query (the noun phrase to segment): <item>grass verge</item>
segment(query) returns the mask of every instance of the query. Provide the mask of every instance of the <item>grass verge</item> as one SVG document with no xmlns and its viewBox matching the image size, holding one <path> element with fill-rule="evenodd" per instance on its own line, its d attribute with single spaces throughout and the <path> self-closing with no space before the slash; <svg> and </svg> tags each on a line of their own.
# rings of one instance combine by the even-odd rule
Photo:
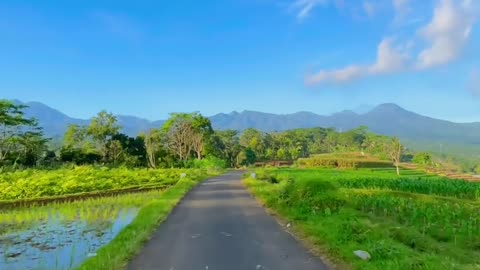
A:
<svg viewBox="0 0 480 270">
<path fill-rule="evenodd" d="M 166 190 L 159 198 L 154 200 L 141 209 L 136 219 L 117 235 L 110 243 L 98 250 L 96 257 L 90 258 L 81 265 L 77 270 L 106 270 L 123 269 L 131 258 L 142 248 L 144 243 L 148 240 L 150 236 L 157 228 L 159 224 L 165 220 L 173 209 L 184 196 L 189 191 L 201 181 L 188 179 L 182 179 L 174 186 Z"/>
</svg>

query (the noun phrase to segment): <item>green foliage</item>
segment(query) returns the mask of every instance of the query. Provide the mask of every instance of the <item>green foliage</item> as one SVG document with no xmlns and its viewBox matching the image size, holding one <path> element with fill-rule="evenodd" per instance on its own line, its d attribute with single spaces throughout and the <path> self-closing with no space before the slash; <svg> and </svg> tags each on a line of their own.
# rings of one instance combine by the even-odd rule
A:
<svg viewBox="0 0 480 270">
<path fill-rule="evenodd" d="M 242 150 L 237 156 L 236 163 L 237 167 L 245 166 L 249 166 L 255 163 L 256 159 L 256 156 L 254 151 L 249 148 Z"/>
<path fill-rule="evenodd" d="M 431 165 L 432 163 L 432 159 L 429 153 L 423 152 L 415 154 L 412 161 L 413 161 L 413 163 L 421 165 Z"/>
<path fill-rule="evenodd" d="M 217 170 L 224 169 L 226 168 L 226 164 L 225 160 L 212 156 L 207 156 L 207 157 L 200 160 L 196 158 L 193 162 L 193 166 L 194 168 L 203 169 L 212 169 Z"/>
<path fill-rule="evenodd" d="M 207 145 L 210 141 L 211 136 L 213 133 L 210 120 L 197 113 L 192 113 L 188 114 L 184 113 L 173 113 L 170 117 L 162 126 L 162 131 L 165 135 L 166 139 L 166 146 L 179 160 L 183 162 L 191 158 L 194 153 L 197 159 L 202 159 L 206 149 L 208 149 Z"/>
<path fill-rule="evenodd" d="M 145 154 L 147 159 L 148 165 L 151 168 L 157 168 L 157 164 L 160 158 L 165 152 L 162 142 L 162 131 L 159 129 L 150 129 L 144 134 L 140 135 L 140 137 L 144 143 Z"/>
<path fill-rule="evenodd" d="M 214 151 L 212 151 L 214 155 L 226 160 L 228 167 L 236 167 L 236 159 L 242 149 L 241 148 L 239 143 L 238 132 L 233 130 L 226 130 L 224 131 L 216 131 L 212 137 L 212 143 Z"/>
<path fill-rule="evenodd" d="M 118 133 L 121 127 L 118 125 L 116 117 L 112 114 L 105 111 L 101 111 L 96 117 L 92 118 L 87 130 L 88 134 L 92 136 L 94 140 L 100 142 L 104 142 Z"/>
<path fill-rule="evenodd" d="M 116 146 L 116 143 L 111 143 L 112 139 L 115 135 L 119 133 L 120 127 L 117 122 L 116 117 L 112 114 L 105 111 L 101 111 L 96 117 L 92 118 L 90 124 L 87 129 L 87 133 L 97 145 L 97 148 L 101 154 L 104 162 L 109 162 L 109 154 L 112 159 L 112 151 L 119 150 L 110 146 Z"/>
<path fill-rule="evenodd" d="M 297 129 L 280 132 L 265 133 L 254 129 L 247 129 L 240 133 L 233 130 L 213 131 L 210 120 L 198 113 L 173 113 L 161 128 L 148 130 L 136 137 L 132 137 L 119 133 L 120 128 L 114 115 L 103 111 L 93 118 L 90 124 L 86 126 L 70 125 L 63 138 L 63 144 L 49 143 L 33 119 L 24 119 L 23 114 L 24 106 L 18 106 L 6 101 L 0 101 L 0 166 L 14 168 L 50 166 L 60 166 L 65 163 L 72 163 L 78 165 L 87 165 L 100 164 L 106 166 L 148 167 L 152 168 L 193 167 L 193 160 L 200 160 L 207 156 L 214 156 L 224 160 L 228 167 L 249 166 L 258 161 L 266 164 L 270 161 L 285 161 L 290 164 L 297 159 L 300 166 L 309 167 L 364 168 L 391 166 L 383 160 L 390 160 L 397 168 L 399 174 L 399 163 L 412 160 L 412 153 L 403 153 L 404 148 L 398 139 L 369 133 L 366 126 L 344 132 L 338 132 L 332 129 L 320 128 Z M 326 153 L 349 153 L 361 152 L 372 158 L 368 159 L 346 156 L 340 157 L 314 156 Z M 454 163 L 462 163 L 458 170 L 473 173 L 478 162 L 461 162 L 455 159 Z M 429 163 L 431 159 L 427 153 L 416 154 L 415 161 L 422 164 Z M 54 156 L 45 157 L 49 150 L 55 152 Z M 436 160 L 435 165 L 443 165 Z"/>
<path fill-rule="evenodd" d="M 79 165 L 94 164 L 101 161 L 102 157 L 100 154 L 93 150 L 88 150 L 86 151 L 81 149 L 66 147 L 62 147 L 60 151 L 60 160 L 61 162 L 72 163 Z"/>
<path fill-rule="evenodd" d="M 256 179 L 246 179 L 245 182 L 251 191 L 269 206 L 291 221 L 294 229 L 300 230 L 336 260 L 347 262 L 353 269 L 474 269 L 480 262 L 476 255 L 480 246 L 480 212 L 478 214 L 480 183 L 453 180 L 425 174 L 421 172 L 406 170 L 400 178 L 395 175 L 395 169 L 373 169 L 344 170 L 322 169 L 270 169 L 258 170 Z M 369 252 L 373 258 L 366 263 L 352 255 L 354 250 L 364 250 Z M 275 182 L 269 181 L 273 177 Z"/>
<path fill-rule="evenodd" d="M 7 100 L 0 100 L 0 165 L 4 165 L 10 162 L 15 167 L 19 162 L 28 165 L 35 165 L 42 154 L 48 140 L 43 138 L 43 134 L 42 129 L 38 127 L 38 124 L 35 119 L 28 119 L 24 117 L 23 109 L 26 107 L 22 105 L 17 105 Z"/>
<path fill-rule="evenodd" d="M 190 179 L 197 179 L 205 175 L 204 170 L 196 169 L 177 169 L 155 170 L 139 169 L 117 168 L 113 169 L 105 168 L 97 169 L 94 167 L 74 167 L 73 169 L 45 170 L 28 170 L 13 172 L 5 172 L 0 175 L 0 200 L 11 200 L 63 195 L 86 192 L 101 191 L 130 187 L 148 185 L 163 185 L 168 186 L 174 184 L 180 179 L 180 174 L 185 173 Z"/>
</svg>

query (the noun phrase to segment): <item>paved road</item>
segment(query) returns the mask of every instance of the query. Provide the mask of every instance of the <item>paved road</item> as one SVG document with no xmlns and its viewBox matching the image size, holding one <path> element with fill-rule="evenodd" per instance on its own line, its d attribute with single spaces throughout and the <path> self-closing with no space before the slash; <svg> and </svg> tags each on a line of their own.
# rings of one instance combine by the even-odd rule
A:
<svg viewBox="0 0 480 270">
<path fill-rule="evenodd" d="M 265 212 L 249 194 L 241 184 L 241 172 L 231 172 L 221 176 L 205 181 L 189 193 L 160 227 L 137 257 L 129 264 L 128 269 L 135 270 L 306 270 L 323 270 L 327 268 L 321 261 L 309 253 L 270 216 Z"/>
</svg>

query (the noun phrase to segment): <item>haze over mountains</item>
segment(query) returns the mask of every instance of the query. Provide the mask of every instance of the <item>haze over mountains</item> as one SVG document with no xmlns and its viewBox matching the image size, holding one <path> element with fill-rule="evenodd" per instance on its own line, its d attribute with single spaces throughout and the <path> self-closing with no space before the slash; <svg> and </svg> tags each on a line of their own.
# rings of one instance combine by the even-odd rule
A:
<svg viewBox="0 0 480 270">
<path fill-rule="evenodd" d="M 344 131 L 361 126 L 366 126 L 373 132 L 384 135 L 397 136 L 404 140 L 411 142 L 445 143 L 459 145 L 480 147 L 480 123 L 456 123 L 420 115 L 404 109 L 397 105 L 389 103 L 377 106 L 365 113 L 359 114 L 352 111 L 344 111 L 327 116 L 317 114 L 309 112 L 302 112 L 280 115 L 253 111 L 233 112 L 227 114 L 221 113 L 209 117 L 214 128 L 222 130 L 227 129 L 243 130 L 247 128 L 254 128 L 264 131 L 280 131 L 298 128 L 321 127 L 331 127 L 341 131 Z M 52 137 L 61 137 L 70 124 L 86 125 L 90 120 L 72 118 L 44 104 L 37 102 L 27 102 L 26 116 L 37 118 L 44 129 L 46 135 Z M 144 130 L 162 125 L 163 120 L 153 122 L 133 116 L 118 115 L 118 121 L 123 128 L 122 132 L 133 136 Z"/>
</svg>

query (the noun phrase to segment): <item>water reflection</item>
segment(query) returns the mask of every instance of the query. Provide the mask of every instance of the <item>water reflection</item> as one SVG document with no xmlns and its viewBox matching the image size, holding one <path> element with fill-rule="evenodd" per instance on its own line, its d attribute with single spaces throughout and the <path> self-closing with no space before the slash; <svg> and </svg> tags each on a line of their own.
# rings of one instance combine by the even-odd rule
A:
<svg viewBox="0 0 480 270">
<path fill-rule="evenodd" d="M 138 212 L 137 208 L 121 209 L 116 215 L 109 217 L 99 218 L 95 220 L 89 219 L 84 219 L 79 216 L 75 219 L 66 219 L 60 215 L 52 215 L 45 221 L 33 224 L 30 228 L 15 232 L 0 235 L 0 269 L 17 270 L 37 270 L 41 269 L 56 270 L 72 269 L 78 266 L 86 259 L 90 256 L 95 256 L 95 252 L 101 247 L 110 241 L 126 226 L 133 221 Z"/>
</svg>

